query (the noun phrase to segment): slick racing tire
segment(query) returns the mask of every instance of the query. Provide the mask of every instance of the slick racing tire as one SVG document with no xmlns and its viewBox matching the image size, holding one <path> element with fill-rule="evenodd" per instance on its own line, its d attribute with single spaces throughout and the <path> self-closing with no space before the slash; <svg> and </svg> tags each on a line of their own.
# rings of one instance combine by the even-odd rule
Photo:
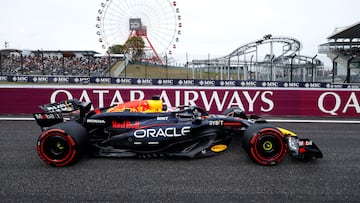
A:
<svg viewBox="0 0 360 203">
<path fill-rule="evenodd" d="M 243 146 L 245 150 L 251 159 L 256 163 L 267 166 L 273 165 L 277 164 L 283 160 L 287 154 L 288 146 L 282 133 L 277 129 L 268 124 L 254 124 L 245 131 L 243 135 Z"/>
<path fill-rule="evenodd" d="M 88 137 L 86 129 L 83 126 L 76 122 L 70 121 L 72 122 L 68 122 L 57 124 L 44 131 L 39 137 L 37 143 L 37 151 L 39 156 L 45 163 L 50 165 L 59 167 L 68 165 L 74 162 L 78 158 L 81 151 L 86 145 Z"/>
</svg>

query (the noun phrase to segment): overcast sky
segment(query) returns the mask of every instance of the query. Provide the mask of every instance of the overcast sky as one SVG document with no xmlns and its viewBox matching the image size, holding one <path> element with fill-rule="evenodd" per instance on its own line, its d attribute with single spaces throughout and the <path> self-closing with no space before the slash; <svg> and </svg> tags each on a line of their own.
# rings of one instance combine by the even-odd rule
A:
<svg viewBox="0 0 360 203">
<path fill-rule="evenodd" d="M 327 42 L 326 38 L 333 32 L 335 28 L 351 25 L 360 21 L 360 0 L 354 0 L 254 0 L 176 0 L 182 16 L 183 30 L 177 49 L 173 55 L 183 61 L 187 52 L 190 59 L 206 59 L 209 53 L 212 57 L 219 57 L 227 54 L 240 46 L 261 38 L 266 34 L 271 34 L 275 36 L 291 36 L 301 41 L 303 45 L 302 55 L 314 56 L 318 51 L 318 45 Z M 0 21 L 1 28 L 0 37 L 0 46 L 4 49 L 4 41 L 9 42 L 10 48 L 38 50 L 36 49 L 53 50 L 89 50 L 102 51 L 96 33 L 96 21 L 97 11 L 100 7 L 101 0 L 14 0 L 8 1 L 2 0 L 1 4 Z M 327 58 L 323 55 L 318 56 L 328 64 Z"/>
</svg>

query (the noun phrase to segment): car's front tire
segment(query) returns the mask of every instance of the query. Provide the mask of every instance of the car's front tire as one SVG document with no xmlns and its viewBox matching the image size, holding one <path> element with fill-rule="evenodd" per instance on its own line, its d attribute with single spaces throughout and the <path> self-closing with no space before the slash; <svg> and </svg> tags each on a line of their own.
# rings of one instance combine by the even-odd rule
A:
<svg viewBox="0 0 360 203">
<path fill-rule="evenodd" d="M 283 135 L 279 130 L 268 124 L 254 124 L 245 131 L 243 135 L 243 146 L 245 150 L 251 159 L 255 162 L 261 165 L 266 165 L 266 166 L 278 164 L 280 162 L 286 157 L 288 150 L 288 146 Z"/>
</svg>

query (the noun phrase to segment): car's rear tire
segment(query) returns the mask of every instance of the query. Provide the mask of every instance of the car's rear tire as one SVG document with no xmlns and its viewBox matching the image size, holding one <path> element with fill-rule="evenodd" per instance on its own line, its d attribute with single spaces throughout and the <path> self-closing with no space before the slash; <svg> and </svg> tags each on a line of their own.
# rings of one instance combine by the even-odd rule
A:
<svg viewBox="0 0 360 203">
<path fill-rule="evenodd" d="M 39 156 L 45 163 L 50 165 L 59 167 L 68 165 L 74 162 L 78 158 L 81 151 L 86 145 L 88 137 L 86 129 L 83 126 L 76 122 L 66 122 L 64 123 L 56 124 L 43 132 L 39 137 L 37 143 L 37 151 Z"/>
<path fill-rule="evenodd" d="M 245 150 L 251 159 L 255 162 L 261 165 L 266 165 L 266 166 L 278 164 L 280 162 L 286 157 L 288 150 L 288 146 L 283 134 L 279 130 L 268 124 L 254 124 L 245 131 L 243 135 L 243 146 Z"/>
</svg>

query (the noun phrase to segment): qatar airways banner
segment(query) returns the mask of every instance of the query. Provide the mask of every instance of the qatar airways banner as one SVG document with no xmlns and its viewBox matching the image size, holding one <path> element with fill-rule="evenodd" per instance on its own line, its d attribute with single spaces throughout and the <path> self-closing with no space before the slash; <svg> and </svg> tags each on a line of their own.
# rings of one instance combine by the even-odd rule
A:
<svg viewBox="0 0 360 203">
<path fill-rule="evenodd" d="M 87 101 L 92 102 L 94 108 L 108 106 L 133 100 L 150 99 L 154 95 L 159 95 L 166 106 L 171 107 L 183 105 L 196 105 L 201 107 L 211 113 L 220 113 L 230 107 L 235 106 L 242 108 L 249 114 L 281 116 L 325 116 L 348 117 L 358 117 L 360 114 L 360 90 L 356 89 L 325 89 L 292 88 L 288 89 L 280 88 L 270 88 L 208 87 L 181 87 L 127 86 L 52 86 L 0 86 L 0 114 L 29 114 L 42 111 L 38 105 L 56 102 L 63 100 L 76 98 L 82 101 Z"/>
</svg>

